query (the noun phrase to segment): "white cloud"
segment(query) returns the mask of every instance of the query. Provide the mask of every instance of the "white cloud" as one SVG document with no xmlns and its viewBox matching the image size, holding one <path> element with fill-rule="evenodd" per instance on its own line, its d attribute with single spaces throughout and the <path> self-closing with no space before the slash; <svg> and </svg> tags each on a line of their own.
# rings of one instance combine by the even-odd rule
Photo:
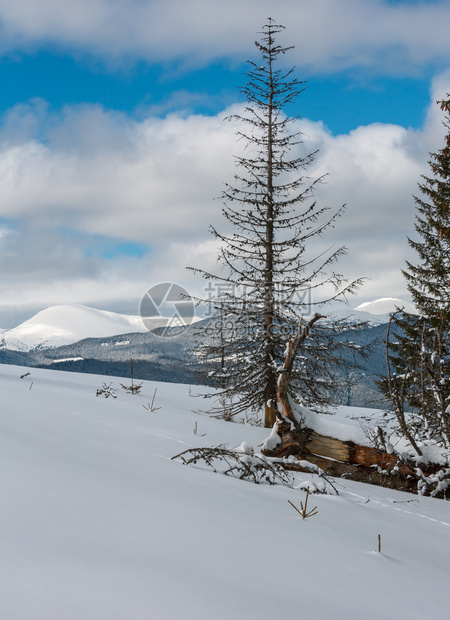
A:
<svg viewBox="0 0 450 620">
<path fill-rule="evenodd" d="M 67 107 L 62 114 L 52 115 L 40 101 L 12 109 L 0 131 L 0 225 L 10 234 L 0 234 L 0 319 L 13 306 L 34 309 L 38 299 L 42 308 L 55 303 L 80 303 L 135 313 L 141 295 L 154 283 L 171 279 L 196 291 L 203 285 L 184 269 L 189 265 L 215 270 L 215 244 L 207 229 L 211 223 L 223 230 L 220 200 L 214 200 L 234 172 L 233 155 L 243 146 L 236 141 L 235 126 L 222 120 L 226 112 L 212 117 L 196 115 L 137 120 L 93 106 Z M 321 148 L 311 174 L 329 173 L 326 183 L 317 189 L 318 202 L 335 208 L 347 202 L 347 212 L 314 251 L 334 243 L 347 245 L 350 253 L 337 268 L 351 278 L 367 276 L 371 278 L 357 301 L 407 294 L 400 271 L 409 252 L 406 236 L 414 235 L 414 204 L 411 194 L 416 193 L 420 174 L 427 173 L 428 152 L 440 148 L 444 133 L 442 115 L 434 101 L 450 90 L 450 72 L 437 77 L 433 83 L 432 101 L 424 128 L 420 131 L 380 123 L 358 128 L 346 135 L 333 136 L 322 124 L 304 120 L 299 125 L 305 135 L 304 154 Z M 95 235 L 148 244 L 149 252 L 141 258 L 122 255 L 111 258 L 85 250 L 95 242 Z"/>
<path fill-rule="evenodd" d="M 450 20 L 450 6 L 448 1 L 391 4 L 382 0 L 280 0 L 274 5 L 273 0 L 229 0 L 225 3 L 200 0 L 80 0 L 76 2 L 70 0 L 0 0 L 0 45 L 4 52 L 38 48 L 42 45 L 55 44 L 65 49 L 102 56 L 108 62 L 124 62 L 142 58 L 151 62 L 179 60 L 186 64 L 202 64 L 218 58 L 241 59 L 254 51 L 253 40 L 269 15 L 287 26 L 286 43 L 297 46 L 290 56 L 298 66 L 308 66 L 317 71 L 331 72 L 348 67 L 368 67 L 381 72 L 412 72 L 429 63 L 449 62 L 450 50 L 448 24 Z"/>
<path fill-rule="evenodd" d="M 0 186 L 4 193 L 0 213 L 4 217 L 23 218 L 34 212 L 46 221 L 51 218 L 56 222 L 71 223 L 89 234 L 102 234 L 153 244 L 163 243 L 168 229 L 173 239 L 188 237 L 193 240 L 202 236 L 205 212 L 221 189 L 221 183 L 234 171 L 231 153 L 236 141 L 232 129 L 219 117 L 192 116 L 185 118 L 173 115 L 164 119 L 150 118 L 138 123 L 118 114 L 106 112 L 96 107 L 83 106 L 75 109 L 67 108 L 61 117 L 48 117 L 43 125 L 45 130 L 44 141 L 38 141 L 33 135 L 13 137 L 8 120 L 0 137 L 5 136 L 0 146 Z M 33 114 L 30 106 L 26 115 Z M 37 133 L 42 134 L 42 125 Z"/>
</svg>

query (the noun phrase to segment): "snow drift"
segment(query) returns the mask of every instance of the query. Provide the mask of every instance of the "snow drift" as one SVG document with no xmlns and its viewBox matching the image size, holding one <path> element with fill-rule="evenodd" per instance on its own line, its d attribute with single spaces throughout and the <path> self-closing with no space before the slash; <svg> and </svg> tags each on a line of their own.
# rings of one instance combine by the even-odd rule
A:
<svg viewBox="0 0 450 620">
<path fill-rule="evenodd" d="M 368 618 L 420 620 L 445 617 L 449 559 L 446 543 L 450 532 L 449 503 L 335 478 L 339 495 L 314 495 L 307 506 L 317 506 L 318 514 L 304 521 L 289 504 L 305 501 L 304 486 L 314 475 L 297 473 L 296 487 L 257 485 L 170 460 L 186 448 L 224 444 L 235 447 L 244 441 L 256 447 L 267 437 L 267 429 L 218 420 L 192 413 L 195 389 L 184 385 L 144 382 L 142 394 L 132 396 L 118 389 L 116 399 L 95 398 L 96 389 L 112 378 L 35 369 L 24 380 L 19 377 L 30 369 L 0 365 L 0 492 L 2 500 L 0 504 L 0 604 L 2 617 L 20 620 L 59 618 L 66 620 L 159 620 L 213 618 L 217 620 L 268 620 L 303 617 L 318 620 Z M 157 413 L 143 409 L 152 398 L 156 387 Z"/>
</svg>

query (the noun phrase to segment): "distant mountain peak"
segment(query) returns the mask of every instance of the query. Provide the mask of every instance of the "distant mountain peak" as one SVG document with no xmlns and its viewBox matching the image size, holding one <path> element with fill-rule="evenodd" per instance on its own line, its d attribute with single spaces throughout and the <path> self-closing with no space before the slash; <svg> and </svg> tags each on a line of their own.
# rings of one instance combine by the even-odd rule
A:
<svg viewBox="0 0 450 620">
<path fill-rule="evenodd" d="M 354 309 L 357 311 L 361 311 L 376 315 L 385 315 L 394 312 L 398 309 L 403 309 L 407 312 L 415 314 L 416 310 L 414 306 L 411 302 L 391 297 L 385 297 L 370 302 L 366 302 L 361 304 Z"/>
<path fill-rule="evenodd" d="M 39 312 L 28 320 L 16 327 L 2 332 L 2 344 L 4 348 L 17 351 L 28 351 L 46 348 L 52 348 L 73 343 L 86 338 L 97 337 L 106 337 L 129 333 L 147 331 L 140 317 L 120 314 L 80 305 L 55 305 Z"/>
</svg>

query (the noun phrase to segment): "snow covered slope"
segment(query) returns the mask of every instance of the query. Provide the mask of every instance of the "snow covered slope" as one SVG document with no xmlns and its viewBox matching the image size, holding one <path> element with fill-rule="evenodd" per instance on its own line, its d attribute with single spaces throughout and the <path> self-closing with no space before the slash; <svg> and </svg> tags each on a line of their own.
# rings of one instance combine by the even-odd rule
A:
<svg viewBox="0 0 450 620">
<path fill-rule="evenodd" d="M 407 301 L 395 298 L 381 298 L 370 302 L 366 302 L 359 305 L 355 310 L 369 313 L 375 315 L 388 315 L 393 312 L 395 312 L 397 308 L 404 309 L 406 312 L 415 313 L 415 308 L 413 304 Z"/>
<path fill-rule="evenodd" d="M 6 331 L 0 337 L 3 341 L 3 346 L 11 350 L 22 351 L 28 351 L 39 348 L 50 348 L 70 344 L 89 337 L 105 337 L 134 332 L 143 332 L 147 331 L 139 316 L 129 316 L 95 309 L 80 305 L 56 305 L 40 312 L 27 321 L 16 327 Z"/>
<path fill-rule="evenodd" d="M 305 491 L 283 486 L 254 485 L 200 468 L 187 467 L 170 458 L 189 447 L 228 444 L 231 448 L 245 441 L 256 447 L 268 436 L 265 429 L 213 419 L 192 413 L 199 401 L 189 396 L 189 386 L 145 382 L 140 396 L 117 391 L 117 399 L 95 397 L 96 389 L 112 378 L 35 369 L 23 380 L 19 376 L 30 369 L 0 365 L 0 550 L 0 606 L 2 619 L 28 620 L 55 618 L 67 620 L 200 620 L 270 620 L 299 617 L 317 620 L 396 619 L 420 620 L 448 617 L 445 593 L 448 587 L 450 518 L 449 503 L 340 479 L 335 480 L 340 495 L 311 495 L 307 508 L 317 506 L 318 514 L 303 521 L 289 504 L 305 502 Z M 143 408 L 151 401 L 156 387 L 155 405 L 162 408 L 153 413 Z M 296 486 L 313 478 L 306 474 L 296 474 Z M 381 553 L 376 552 L 381 535 Z"/>
</svg>

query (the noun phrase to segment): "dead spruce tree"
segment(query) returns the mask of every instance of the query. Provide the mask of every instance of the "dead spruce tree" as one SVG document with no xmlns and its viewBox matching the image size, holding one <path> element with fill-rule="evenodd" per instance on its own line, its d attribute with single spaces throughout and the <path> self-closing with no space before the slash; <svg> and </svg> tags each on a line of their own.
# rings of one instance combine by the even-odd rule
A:
<svg viewBox="0 0 450 620">
<path fill-rule="evenodd" d="M 311 316 L 313 307 L 355 292 L 362 281 L 349 282 L 331 270 L 338 258 L 347 251 L 344 247 L 311 256 L 307 251 L 309 244 L 332 227 L 344 211 L 344 206 L 330 214 L 329 207 L 319 207 L 314 200 L 314 190 L 324 177 L 312 179 L 306 173 L 317 153 L 301 154 L 302 136 L 298 129 L 299 116 L 289 117 L 286 111 L 306 87 L 293 76 L 293 69 L 286 71 L 279 67 L 280 58 L 291 49 L 276 42 L 284 27 L 269 18 L 255 44 L 262 58 L 257 62 L 249 61 L 248 81 L 241 91 L 247 102 L 244 113 L 229 118 L 242 127 L 236 135 L 246 144 L 244 154 L 235 158 L 237 169 L 233 184 L 226 184 L 223 193 L 223 215 L 233 233 L 225 235 L 212 226 L 212 233 L 221 243 L 218 259 L 222 267 L 221 273 L 216 274 L 193 268 L 208 280 L 210 289 L 217 291 L 211 306 L 221 313 L 220 335 L 200 346 L 199 358 L 211 384 L 219 388 L 217 414 L 225 407 L 228 415 L 265 408 L 265 424 L 272 427 L 277 413 L 277 388 L 279 368 L 283 365 L 285 344 L 296 330 L 300 315 Z M 342 361 L 340 354 L 342 345 L 334 336 L 346 326 L 328 324 L 314 330 L 315 337 L 308 339 L 291 378 L 291 387 L 306 406 L 328 404 L 334 383 L 333 368 Z"/>
</svg>

